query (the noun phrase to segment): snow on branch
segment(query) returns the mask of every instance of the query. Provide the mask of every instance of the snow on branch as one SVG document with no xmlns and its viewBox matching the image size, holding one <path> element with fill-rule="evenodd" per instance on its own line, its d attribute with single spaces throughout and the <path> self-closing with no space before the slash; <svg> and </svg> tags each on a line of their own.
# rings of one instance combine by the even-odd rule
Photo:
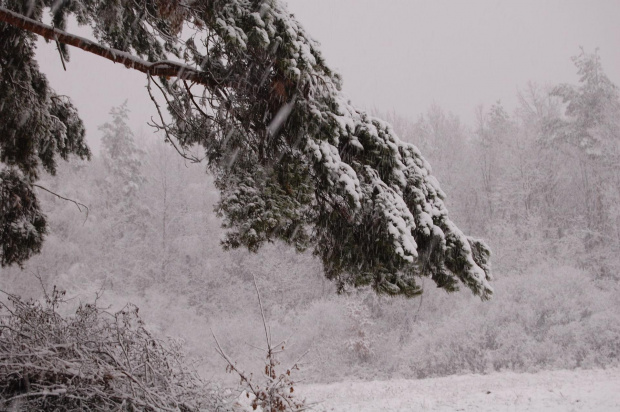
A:
<svg viewBox="0 0 620 412">
<path fill-rule="evenodd" d="M 50 26 L 4 8 L 0 6 L 0 21 L 21 29 L 37 34 L 49 40 L 67 44 L 110 60 L 116 63 L 120 63 L 129 68 L 154 76 L 177 77 L 210 87 L 215 87 L 220 85 L 206 73 L 183 63 L 167 60 L 152 62 L 147 61 L 123 51 L 107 47 L 87 39 Z"/>
<path fill-rule="evenodd" d="M 414 145 L 401 141 L 390 125 L 354 107 L 343 93 L 341 78 L 326 65 L 319 48 L 281 2 L 274 0 L 257 1 L 231 0 L 226 2 L 194 2 L 175 11 L 174 18 L 170 14 L 154 16 L 148 24 L 173 24 L 176 20 L 195 23 L 199 33 L 184 45 L 184 63 L 167 61 L 147 62 L 124 51 L 118 51 L 56 29 L 0 7 L 0 20 L 50 39 L 77 47 L 152 76 L 172 76 L 205 86 L 202 95 L 194 95 L 184 81 L 159 87 L 172 120 L 167 121 L 151 91 L 150 84 L 147 89 L 155 103 L 162 124 L 156 124 L 180 153 L 193 144 L 202 145 L 222 196 L 217 208 L 229 230 L 224 245 L 231 248 L 245 246 L 254 251 L 266 242 L 278 238 L 303 250 L 311 246 L 322 259 L 326 275 L 343 285 L 371 285 L 378 291 L 415 297 L 419 292 L 415 277 L 431 276 L 438 286 L 454 292 L 461 282 L 484 299 L 491 298 L 490 250 L 484 243 L 465 235 L 450 219 L 444 204 L 445 197 L 426 160 Z M 157 46 L 162 37 L 155 35 L 149 55 L 164 56 Z M 134 39 L 135 34 L 122 32 L 126 40 Z"/>
</svg>

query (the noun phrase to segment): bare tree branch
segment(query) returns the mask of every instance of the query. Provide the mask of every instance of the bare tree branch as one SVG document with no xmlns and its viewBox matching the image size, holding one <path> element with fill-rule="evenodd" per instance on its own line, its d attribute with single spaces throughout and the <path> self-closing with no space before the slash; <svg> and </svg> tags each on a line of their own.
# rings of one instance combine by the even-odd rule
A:
<svg viewBox="0 0 620 412">
<path fill-rule="evenodd" d="M 266 319 L 265 318 L 263 306 L 258 287 L 256 281 L 255 275 L 253 273 L 252 275 L 255 288 L 257 295 L 261 313 L 264 329 L 269 352 L 273 351 L 272 350 L 270 335 L 268 332 Z"/>
<path fill-rule="evenodd" d="M 85 205 L 84 204 L 68 198 L 62 196 L 42 186 L 37 184 L 33 184 L 33 186 L 43 190 L 61 199 L 74 203 L 77 207 L 80 212 L 82 212 L 82 210 L 80 206 L 84 207 L 86 210 L 86 217 L 84 223 L 85 223 L 88 218 L 89 212 L 89 208 Z"/>
<path fill-rule="evenodd" d="M 55 44 L 56 42 L 58 53 L 59 51 L 60 58 L 64 71 L 66 71 L 67 70 L 64 57 L 62 51 L 60 44 L 61 43 L 57 40 L 59 39 L 55 39 Z"/>
<path fill-rule="evenodd" d="M 151 82 L 152 76 L 148 75 L 147 91 L 157 110 L 161 123 L 161 125 L 156 123 L 151 117 L 151 123 L 148 124 L 154 127 L 158 130 L 163 130 L 166 136 L 166 141 L 170 143 L 180 156 L 192 163 L 201 163 L 204 158 L 199 158 L 195 156 L 186 154 L 185 150 L 181 150 L 174 142 L 173 138 L 171 137 L 166 124 L 159 104 L 154 96 L 152 92 L 151 86 Z M 153 82 L 160 90 L 165 98 L 165 93 L 157 83 L 154 79 Z"/>
</svg>

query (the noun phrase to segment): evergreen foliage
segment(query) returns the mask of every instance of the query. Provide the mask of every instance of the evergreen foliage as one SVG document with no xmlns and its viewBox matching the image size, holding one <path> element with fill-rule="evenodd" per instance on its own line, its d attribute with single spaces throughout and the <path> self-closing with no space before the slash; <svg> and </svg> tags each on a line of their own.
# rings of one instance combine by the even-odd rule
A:
<svg viewBox="0 0 620 412">
<path fill-rule="evenodd" d="M 135 197 L 144 180 L 141 170 L 142 162 L 140 159 L 144 152 L 135 143 L 132 131 L 127 124 L 129 111 L 126 101 L 121 106 L 111 109 L 112 122 L 107 122 L 99 127 L 99 130 L 103 132 L 102 139 L 102 157 L 106 168 L 109 174 L 108 182 L 114 189 L 110 190 L 110 194 L 115 192 L 122 198 L 126 199 Z M 120 199 L 110 199 L 113 200 L 122 200 Z"/>
<path fill-rule="evenodd" d="M 55 174 L 57 155 L 66 160 L 71 153 L 83 158 L 90 158 L 90 152 L 84 142 L 84 127 L 68 97 L 58 95 L 50 88 L 44 75 L 40 71 L 34 57 L 34 44 L 35 36 L 25 31 L 0 23 L 0 156 L 1 167 L 0 190 L 1 194 L 0 231 L 0 261 L 1 265 L 21 264 L 40 249 L 46 230 L 46 219 L 40 210 L 33 187 L 43 170 Z M 41 6 L 34 7 L 34 2 L 4 1 L 0 4 L 24 14 L 28 13 L 40 19 L 42 13 Z"/>
<path fill-rule="evenodd" d="M 63 29 L 68 14 L 75 14 L 79 23 L 92 25 L 95 37 L 105 45 L 136 56 L 104 51 L 100 55 L 124 58 L 127 65 L 148 72 L 149 92 L 160 114 L 159 127 L 182 155 L 194 144 L 202 145 L 222 196 L 217 208 L 229 230 L 224 245 L 232 248 L 244 246 L 254 251 L 266 243 L 281 239 L 301 250 L 312 247 L 323 263 L 326 276 L 336 281 L 341 291 L 348 286 L 370 285 L 378 292 L 394 295 L 416 296 L 421 290 L 415 278 L 429 275 L 439 287 L 453 292 L 461 282 L 484 299 L 491 297 L 489 249 L 482 241 L 464 235 L 448 217 L 443 194 L 427 163 L 414 145 L 401 141 L 389 124 L 353 107 L 341 93 L 341 78 L 326 65 L 317 45 L 280 2 L 273 0 L 195 1 L 190 3 L 165 0 L 117 1 L 93 0 L 54 2 L 52 13 L 56 26 Z M 2 6 L 40 21 L 43 8 L 51 2 L 34 2 L 31 10 L 5 0 Z M 180 68 L 175 78 L 152 78 L 165 68 Z M 196 30 L 186 41 L 177 36 L 185 23 Z M 184 59 L 181 65 L 166 60 L 168 53 Z M 162 114 L 158 100 L 163 98 L 171 120 Z M 2 30 L 11 30 L 23 37 L 29 36 L 2 23 Z M 135 60 L 146 57 L 151 64 Z"/>
<path fill-rule="evenodd" d="M 39 252 L 43 241 L 43 236 L 46 232 L 46 219 L 40 210 L 39 204 L 33 192 L 32 187 L 25 182 L 23 176 L 19 171 L 12 169 L 0 170 L 0 237 L 1 241 L 0 258 L 0 264 L 4 266 L 13 263 L 21 263 L 28 259 L 32 254 Z"/>
</svg>

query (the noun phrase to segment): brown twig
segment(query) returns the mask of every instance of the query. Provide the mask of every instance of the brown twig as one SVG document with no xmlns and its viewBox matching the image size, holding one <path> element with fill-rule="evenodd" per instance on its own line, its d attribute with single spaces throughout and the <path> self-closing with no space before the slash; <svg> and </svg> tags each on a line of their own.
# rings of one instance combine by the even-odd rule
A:
<svg viewBox="0 0 620 412">
<path fill-rule="evenodd" d="M 32 185 L 47 192 L 63 200 L 65 200 L 74 203 L 77 207 L 81 214 L 82 210 L 80 207 L 81 206 L 85 208 L 86 210 L 86 217 L 84 223 L 85 223 L 88 218 L 89 212 L 89 210 L 87 206 L 81 203 L 66 197 L 60 195 L 42 186 L 37 184 Z"/>
<path fill-rule="evenodd" d="M 60 44 L 56 36 L 54 39 L 54 40 L 56 44 L 58 52 L 59 52 L 60 58 L 64 71 L 66 71 L 67 70 L 64 57 L 62 51 Z"/>
<path fill-rule="evenodd" d="M 151 84 L 152 77 L 148 74 L 147 90 L 149 95 L 155 106 L 159 116 L 161 122 L 161 126 L 154 121 L 152 119 L 150 125 L 154 127 L 159 130 L 163 130 L 166 136 L 166 140 L 170 143 L 180 156 L 192 163 L 201 163 L 203 159 L 193 156 L 188 156 L 185 152 L 180 150 L 174 142 L 173 138 L 170 135 L 167 127 L 159 104 L 152 93 Z M 157 83 L 153 80 L 157 87 L 161 89 Z"/>
<path fill-rule="evenodd" d="M 267 323 L 265 318 L 264 311 L 260 294 L 256 281 L 255 275 L 253 274 L 252 273 L 253 279 L 253 281 L 257 295 L 263 323 L 265 334 L 266 340 L 268 347 L 268 351 L 271 352 L 271 338 L 269 333 L 268 332 Z"/>
</svg>

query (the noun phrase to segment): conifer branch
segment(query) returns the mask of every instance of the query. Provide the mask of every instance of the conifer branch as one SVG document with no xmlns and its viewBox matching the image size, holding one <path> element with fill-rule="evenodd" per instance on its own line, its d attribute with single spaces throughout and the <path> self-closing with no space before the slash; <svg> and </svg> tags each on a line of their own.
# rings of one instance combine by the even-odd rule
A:
<svg viewBox="0 0 620 412">
<path fill-rule="evenodd" d="M 0 21 L 10 25 L 41 36 L 47 39 L 75 47 L 107 59 L 116 63 L 120 63 L 127 67 L 153 76 L 176 77 L 212 88 L 223 87 L 221 83 L 216 82 L 207 72 L 201 71 L 183 63 L 165 60 L 150 62 L 134 56 L 127 52 L 107 47 L 85 38 L 63 31 L 2 7 L 0 7 Z"/>
</svg>

